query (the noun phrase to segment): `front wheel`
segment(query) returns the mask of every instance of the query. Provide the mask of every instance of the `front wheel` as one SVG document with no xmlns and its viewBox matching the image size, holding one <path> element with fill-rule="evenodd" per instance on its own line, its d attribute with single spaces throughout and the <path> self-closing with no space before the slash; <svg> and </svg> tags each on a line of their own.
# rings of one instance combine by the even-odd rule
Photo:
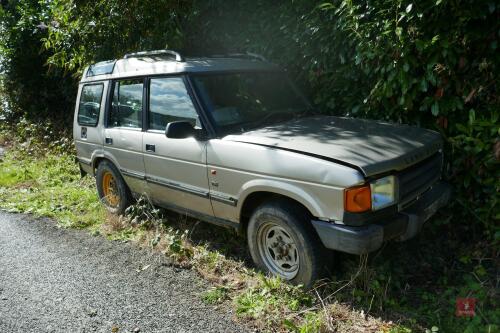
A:
<svg viewBox="0 0 500 333">
<path fill-rule="evenodd" d="M 311 287 L 316 279 L 320 278 L 324 267 L 325 250 L 310 224 L 310 220 L 307 213 L 299 206 L 289 201 L 277 201 L 279 202 L 266 203 L 257 208 L 252 215 L 249 222 L 247 233 L 248 244 L 251 255 L 258 268 L 273 275 L 278 276 L 294 284 L 301 284 L 307 287 Z"/>
<path fill-rule="evenodd" d="M 99 196 L 100 199 L 108 211 L 114 214 L 123 214 L 126 208 L 130 205 L 131 197 L 130 192 L 123 178 L 115 166 L 109 162 L 103 160 L 98 166 L 96 173 L 96 183 Z"/>
</svg>

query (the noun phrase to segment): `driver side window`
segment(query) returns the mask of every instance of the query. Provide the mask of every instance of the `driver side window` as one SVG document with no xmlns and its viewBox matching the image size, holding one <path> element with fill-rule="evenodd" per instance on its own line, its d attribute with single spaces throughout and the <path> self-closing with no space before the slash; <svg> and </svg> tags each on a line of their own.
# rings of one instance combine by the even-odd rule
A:
<svg viewBox="0 0 500 333">
<path fill-rule="evenodd" d="M 150 81 L 150 98 L 149 129 L 160 130 L 165 130 L 167 123 L 175 121 L 189 121 L 194 127 L 201 127 L 198 115 L 186 88 L 183 79 L 179 77 L 170 77 L 166 78 L 152 78 Z"/>
</svg>

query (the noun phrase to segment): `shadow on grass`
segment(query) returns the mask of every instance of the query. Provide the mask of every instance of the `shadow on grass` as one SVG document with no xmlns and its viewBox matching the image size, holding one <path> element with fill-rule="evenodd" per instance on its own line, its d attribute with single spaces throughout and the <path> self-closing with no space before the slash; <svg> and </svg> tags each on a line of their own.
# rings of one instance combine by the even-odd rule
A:
<svg viewBox="0 0 500 333">
<path fill-rule="evenodd" d="M 203 245 L 211 251 L 216 251 L 222 254 L 228 258 L 237 261 L 244 262 L 247 267 L 254 267 L 251 258 L 249 254 L 245 237 L 239 234 L 233 229 L 222 227 L 181 214 L 164 209 L 160 209 L 166 225 L 180 231 L 189 230 L 188 239 L 195 245 Z"/>
</svg>

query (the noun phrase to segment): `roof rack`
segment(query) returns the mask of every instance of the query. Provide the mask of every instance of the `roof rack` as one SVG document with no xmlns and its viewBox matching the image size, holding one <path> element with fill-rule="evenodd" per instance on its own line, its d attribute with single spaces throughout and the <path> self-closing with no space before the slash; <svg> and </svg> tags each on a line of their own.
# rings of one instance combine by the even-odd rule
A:
<svg viewBox="0 0 500 333">
<path fill-rule="evenodd" d="M 176 61 L 178 62 L 182 62 L 185 60 L 184 59 L 181 54 L 175 51 L 164 49 L 162 50 L 144 51 L 126 54 L 125 53 L 124 59 L 138 57 L 156 55 L 160 55 L 165 54 L 169 55 L 174 56 Z"/>
<path fill-rule="evenodd" d="M 244 53 L 233 53 L 218 55 L 214 55 L 211 57 L 225 57 L 244 58 L 251 58 L 261 60 L 259 61 L 269 62 L 265 57 L 259 54 L 248 52 Z"/>
</svg>

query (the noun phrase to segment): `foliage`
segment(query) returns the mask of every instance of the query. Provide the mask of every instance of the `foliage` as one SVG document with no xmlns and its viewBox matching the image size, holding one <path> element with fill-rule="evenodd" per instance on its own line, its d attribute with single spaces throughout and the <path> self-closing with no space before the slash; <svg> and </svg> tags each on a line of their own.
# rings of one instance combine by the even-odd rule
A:
<svg viewBox="0 0 500 333">
<path fill-rule="evenodd" d="M 166 0 L 148 0 L 144 1 L 130 0 L 121 1 L 111 0 L 87 1 L 57 0 L 51 2 L 50 11 L 50 22 L 46 22 L 48 35 L 44 40 L 44 47 L 54 53 L 47 59 L 50 67 L 64 68 L 79 74 L 85 66 L 93 62 L 118 58 L 129 52 L 140 50 L 171 48 L 178 48 L 181 44 L 181 22 L 190 6 L 190 2 L 185 0 L 178 1 Z"/>
<path fill-rule="evenodd" d="M 445 232 L 435 232 L 425 228 L 420 238 L 404 243 L 391 243 L 375 255 L 357 263 L 353 260 L 344 260 L 342 269 L 346 274 L 342 274 L 323 291 L 322 297 L 328 302 L 334 297 L 337 301 L 352 302 L 355 308 L 362 308 L 371 313 L 377 313 L 386 318 L 398 314 L 411 314 L 410 318 L 402 318 L 405 325 L 418 331 L 435 327 L 444 332 L 471 332 L 494 331 L 498 329 L 497 320 L 499 316 L 496 278 L 498 271 L 499 251 L 492 245 L 479 243 L 474 247 L 463 247 L 467 237 L 449 227 Z M 456 301 L 458 297 L 470 297 L 476 299 L 476 316 L 472 318 L 459 318 L 455 317 Z M 446 216 L 440 215 L 430 222 L 439 224 Z"/>
<path fill-rule="evenodd" d="M 258 285 L 243 292 L 235 299 L 236 305 L 236 315 L 247 318 L 257 319 L 263 323 L 265 329 L 269 329 L 283 325 L 291 326 L 293 322 L 290 318 L 285 323 L 284 319 L 289 318 L 291 314 L 295 314 L 298 310 L 305 309 L 313 305 L 313 298 L 304 292 L 302 288 L 288 285 L 278 278 L 267 278 L 260 275 L 260 280 Z"/>
<path fill-rule="evenodd" d="M 0 90 L 0 113 L 7 121 L 16 124 L 22 116 L 28 116 L 32 121 L 43 122 L 50 118 L 54 124 L 69 123 L 72 117 L 72 108 L 76 94 L 76 86 L 70 76 L 61 69 L 55 67 L 49 72 L 45 66 L 51 51 L 43 49 L 42 40 L 47 34 L 40 26 L 41 22 L 48 20 L 49 16 L 49 2 L 30 0 L 5 1 L 0 8 L 0 73 L 2 86 Z"/>
<path fill-rule="evenodd" d="M 69 127 L 72 119 L 78 81 L 84 66 L 94 62 L 122 57 L 126 52 L 147 49 L 156 49 L 168 47 L 178 48 L 181 43 L 181 22 L 190 3 L 189 1 L 157 0 L 140 1 L 134 0 L 121 1 L 113 0 L 87 1 L 59 0 L 10 0 L 1 3 L 0 12 L 0 73 L 3 77 L 0 98 L 0 112 L 8 121 L 15 123 L 22 116 L 34 121 L 42 122 L 49 118 L 57 128 Z"/>
<path fill-rule="evenodd" d="M 202 297 L 202 299 L 205 303 L 210 304 L 218 304 L 228 299 L 228 289 L 224 287 L 214 287 L 204 293 Z"/>
</svg>

